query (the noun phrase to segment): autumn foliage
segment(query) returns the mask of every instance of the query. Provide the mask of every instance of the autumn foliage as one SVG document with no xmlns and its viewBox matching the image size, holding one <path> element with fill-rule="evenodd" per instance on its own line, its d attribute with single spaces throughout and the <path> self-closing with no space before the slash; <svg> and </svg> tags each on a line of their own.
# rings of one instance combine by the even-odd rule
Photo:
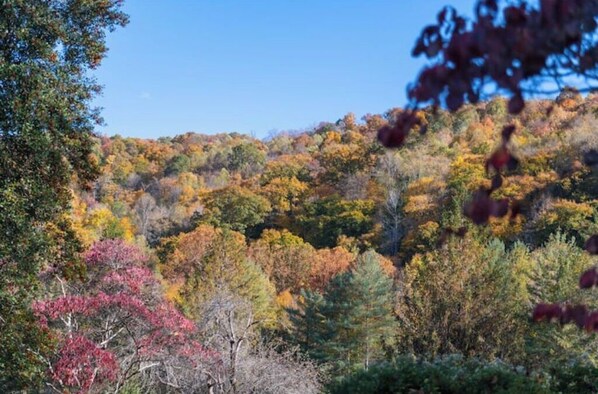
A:
<svg viewBox="0 0 598 394">
<path fill-rule="evenodd" d="M 594 71 L 597 66 L 595 31 L 597 27 L 598 3 L 594 1 L 543 0 L 536 4 L 525 1 L 502 5 L 496 0 L 479 0 L 476 5 L 474 19 L 470 21 L 459 15 L 453 7 L 446 7 L 438 14 L 437 23 L 424 28 L 413 50 L 413 56 L 425 56 L 431 64 L 424 67 L 416 81 L 408 90 L 411 107 L 396 118 L 394 125 L 381 128 L 377 136 L 385 147 L 395 148 L 402 145 L 410 130 L 416 127 L 425 133 L 426 127 L 417 110 L 420 105 L 431 104 L 435 110 L 442 105 L 452 112 L 458 111 L 465 103 L 477 104 L 479 100 L 500 92 L 511 95 L 506 107 L 509 113 L 515 115 L 520 114 L 525 108 L 525 95 L 547 93 L 545 85 L 557 86 L 556 94 L 567 83 L 576 83 L 575 78 L 584 78 L 585 83 L 580 90 L 591 91 L 596 88 Z M 510 204 L 508 199 L 493 199 L 490 194 L 503 186 L 502 174 L 507 170 L 514 171 L 520 162 L 513 154 L 512 137 L 518 127 L 510 123 L 501 130 L 501 145 L 491 154 L 486 163 L 486 170 L 494 174 L 490 188 L 481 187 L 464 207 L 464 214 L 476 224 L 487 224 L 492 217 L 501 218 L 509 214 L 513 218 L 521 212 L 517 201 Z M 559 320 L 564 324 L 573 322 L 589 331 L 594 331 L 596 315 L 583 305 L 563 306 L 552 304 L 538 304 L 533 313 L 533 320 Z M 567 110 L 578 107 L 578 89 L 567 88 L 561 92 L 555 103 Z M 582 288 L 593 287 L 595 271 L 591 270 L 582 275 L 580 282 Z M 592 235 L 586 243 L 586 251 L 596 254 Z M 595 150 L 589 150 L 584 156 L 587 165 L 591 166 Z M 548 107 L 544 116 L 550 117 L 554 107 Z"/>
<path fill-rule="evenodd" d="M 14 76 L 21 82 L 33 75 L 43 90 L 14 90 L 0 109 L 15 123 L 15 138 L 0 137 L 3 176 L 0 180 L 1 231 L 11 235 L 0 240 L 0 390 L 52 390 L 56 392 L 306 393 L 329 392 L 479 391 L 598 392 L 598 291 L 598 197 L 598 96 L 594 93 L 598 2 L 575 0 L 507 1 L 479 0 L 470 21 L 448 6 L 421 34 L 412 53 L 428 62 L 408 91 L 408 106 L 358 118 L 351 113 L 302 131 L 282 132 L 263 140 L 236 133 L 205 135 L 191 132 L 155 140 L 91 134 L 92 113 L 87 99 L 96 86 L 86 79 L 65 92 L 43 82 L 67 65 L 81 72 L 97 66 L 105 51 L 103 30 L 127 22 L 119 1 L 67 2 L 80 11 L 70 16 L 62 2 L 50 2 L 57 11 L 38 16 L 39 9 L 19 1 L 4 8 L 14 21 L 37 29 L 23 29 L 23 45 L 0 49 L 16 59 L 31 45 L 31 63 L 41 68 Z M 575 89 L 564 86 L 583 77 L 586 84 Z M 2 87 L 8 77 L 1 63 Z"/>
<path fill-rule="evenodd" d="M 96 391 L 112 387 L 118 389 L 138 374 L 148 374 L 152 369 L 165 368 L 184 360 L 189 368 L 196 367 L 202 358 L 217 357 L 194 339 L 197 327 L 160 296 L 160 288 L 152 272 L 143 265 L 148 260 L 139 249 L 118 240 L 106 240 L 93 245 L 85 255 L 87 278 L 83 283 L 69 282 L 51 270 L 44 273 L 50 294 L 55 291 L 55 297 L 37 301 L 34 305 L 34 310 L 43 325 L 53 333 L 58 343 L 56 353 L 47 360 L 52 381 L 51 385 L 57 389 L 75 389 L 81 392 Z"/>
</svg>

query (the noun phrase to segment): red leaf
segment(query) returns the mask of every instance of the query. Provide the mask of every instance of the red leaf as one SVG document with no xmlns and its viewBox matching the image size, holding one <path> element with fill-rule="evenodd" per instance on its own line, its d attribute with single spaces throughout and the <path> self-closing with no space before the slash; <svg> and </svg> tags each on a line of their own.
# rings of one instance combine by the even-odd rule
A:
<svg viewBox="0 0 598 394">
<path fill-rule="evenodd" d="M 479 191 L 474 195 L 473 199 L 464 206 L 464 212 L 465 216 L 471 219 L 475 224 L 479 225 L 487 223 L 491 214 L 492 206 L 492 201 L 484 191 Z"/>
<path fill-rule="evenodd" d="M 522 207 L 520 202 L 516 201 L 512 203 L 511 208 L 511 212 L 510 219 L 512 220 L 516 218 L 519 214 L 521 214 Z"/>
<path fill-rule="evenodd" d="M 524 108 L 525 104 L 522 96 L 521 93 L 517 93 L 512 97 L 511 98 L 508 103 L 508 112 L 515 115 L 520 113 Z"/>
<path fill-rule="evenodd" d="M 593 255 L 597 255 L 598 253 L 598 234 L 595 234 L 590 237 L 586 242 L 584 247 L 587 252 Z"/>
<path fill-rule="evenodd" d="M 446 101 L 447 108 L 452 112 L 456 111 L 462 106 L 464 102 L 463 95 L 461 94 L 454 94 L 452 93 L 447 96 Z"/>
<path fill-rule="evenodd" d="M 585 326 L 588 314 L 588 308 L 584 305 L 566 305 L 562 314 L 561 319 L 561 324 L 567 324 L 572 322 L 576 324 L 579 328 L 583 328 Z"/>
<path fill-rule="evenodd" d="M 508 125 L 504 127 L 501 134 L 504 142 L 508 142 L 515 131 L 516 129 L 514 125 Z"/>
<path fill-rule="evenodd" d="M 385 126 L 378 130 L 378 139 L 382 145 L 388 148 L 397 148 L 403 145 L 406 136 L 404 132 L 395 128 L 389 126 Z"/>
<path fill-rule="evenodd" d="M 591 313 L 586 317 L 585 329 L 589 332 L 593 332 L 598 330 L 598 311 L 595 311 Z"/>
<path fill-rule="evenodd" d="M 579 284 L 580 288 L 585 289 L 593 287 L 598 284 L 598 273 L 595 268 L 591 268 L 583 273 L 580 277 Z"/>
<path fill-rule="evenodd" d="M 491 216 L 496 217 L 504 217 L 508 213 L 508 209 L 509 203 L 508 199 L 502 199 L 498 201 L 492 201 L 491 206 Z"/>
<path fill-rule="evenodd" d="M 526 23 L 527 17 L 525 10 L 521 7 L 510 6 L 505 8 L 503 12 L 505 19 L 508 24 L 518 26 Z"/>
<path fill-rule="evenodd" d="M 533 321 L 540 321 L 544 320 L 551 321 L 560 319 L 563 313 L 562 307 L 558 304 L 537 304 L 533 311 L 532 317 Z"/>
<path fill-rule="evenodd" d="M 493 153 L 488 160 L 486 164 L 486 168 L 493 168 L 497 171 L 499 171 L 503 168 L 507 166 L 512 159 L 512 157 L 510 153 L 506 147 L 502 146 Z"/>
</svg>

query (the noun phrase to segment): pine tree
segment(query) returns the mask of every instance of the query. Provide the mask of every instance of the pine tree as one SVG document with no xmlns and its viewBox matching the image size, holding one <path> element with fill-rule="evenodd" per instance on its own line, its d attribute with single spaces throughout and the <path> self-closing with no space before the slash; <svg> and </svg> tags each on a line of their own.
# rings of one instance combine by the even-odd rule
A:
<svg viewBox="0 0 598 394">
<path fill-rule="evenodd" d="M 368 369 L 371 358 L 380 353 L 382 341 L 389 336 L 395 321 L 392 314 L 393 310 L 393 280 L 382 270 L 375 252 L 370 251 L 362 255 L 352 276 L 349 289 L 349 298 L 354 300 L 351 316 L 356 324 L 359 324 L 359 329 L 355 336 L 359 343 L 361 359 L 364 360 L 364 368 Z"/>
<path fill-rule="evenodd" d="M 325 340 L 324 336 L 328 331 L 325 329 L 327 318 L 324 314 L 325 299 L 319 292 L 302 289 L 299 297 L 298 308 L 294 308 L 288 309 L 289 316 L 292 327 L 291 334 L 293 339 L 301 348 L 305 352 L 315 359 L 322 359 L 324 356 L 321 351 L 321 345 Z"/>
<path fill-rule="evenodd" d="M 390 337 L 395 321 L 393 317 L 393 280 L 383 271 L 377 253 L 370 251 L 361 255 L 354 269 L 336 276 L 327 287 L 323 295 L 311 292 L 302 292 L 299 310 L 291 311 L 291 318 L 298 341 L 311 356 L 322 361 L 331 363 L 335 373 L 344 375 L 361 366 L 366 369 L 380 355 L 384 341 Z"/>
</svg>

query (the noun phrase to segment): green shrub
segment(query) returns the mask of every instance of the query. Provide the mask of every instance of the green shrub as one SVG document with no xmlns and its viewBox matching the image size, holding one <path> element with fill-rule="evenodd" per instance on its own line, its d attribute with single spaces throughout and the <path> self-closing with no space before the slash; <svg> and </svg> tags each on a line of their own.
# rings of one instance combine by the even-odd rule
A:
<svg viewBox="0 0 598 394">
<path fill-rule="evenodd" d="M 429 361 L 408 357 L 401 357 L 391 364 L 383 364 L 354 374 L 330 385 L 329 390 L 331 394 L 401 393 L 422 392 L 427 394 L 436 393 L 456 394 L 475 393 L 549 393 L 548 383 L 542 381 L 541 377 L 527 376 L 523 371 L 498 361 L 490 363 L 486 363 L 475 359 L 467 359 L 457 355 L 452 355 Z"/>
<path fill-rule="evenodd" d="M 598 393 L 598 368 L 591 363 L 575 362 L 567 366 L 559 365 L 549 369 L 551 389 L 555 392 L 562 393 L 575 393 L 579 394 L 590 393 Z"/>
</svg>

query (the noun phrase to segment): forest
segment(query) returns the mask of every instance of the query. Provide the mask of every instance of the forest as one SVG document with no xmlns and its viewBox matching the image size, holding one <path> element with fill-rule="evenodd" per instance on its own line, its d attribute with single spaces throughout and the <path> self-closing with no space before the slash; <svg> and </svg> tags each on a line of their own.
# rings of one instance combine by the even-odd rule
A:
<svg viewBox="0 0 598 394">
<path fill-rule="evenodd" d="M 156 140 L 94 134 L 95 115 L 88 101 L 97 85 L 84 74 L 98 65 L 105 52 L 105 31 L 127 24 L 118 1 L 13 1 L 0 14 L 0 392 L 96 393 L 598 393 L 598 313 L 586 309 L 598 306 L 597 275 L 598 209 L 598 95 L 564 87 L 554 98 L 530 99 L 520 106 L 504 95 L 453 103 L 445 109 L 430 104 L 417 110 L 398 108 L 358 118 L 351 113 L 300 132 L 281 132 L 262 140 L 240 133 L 202 134 L 190 132 Z M 406 121 L 411 132 L 390 138 Z"/>
</svg>

